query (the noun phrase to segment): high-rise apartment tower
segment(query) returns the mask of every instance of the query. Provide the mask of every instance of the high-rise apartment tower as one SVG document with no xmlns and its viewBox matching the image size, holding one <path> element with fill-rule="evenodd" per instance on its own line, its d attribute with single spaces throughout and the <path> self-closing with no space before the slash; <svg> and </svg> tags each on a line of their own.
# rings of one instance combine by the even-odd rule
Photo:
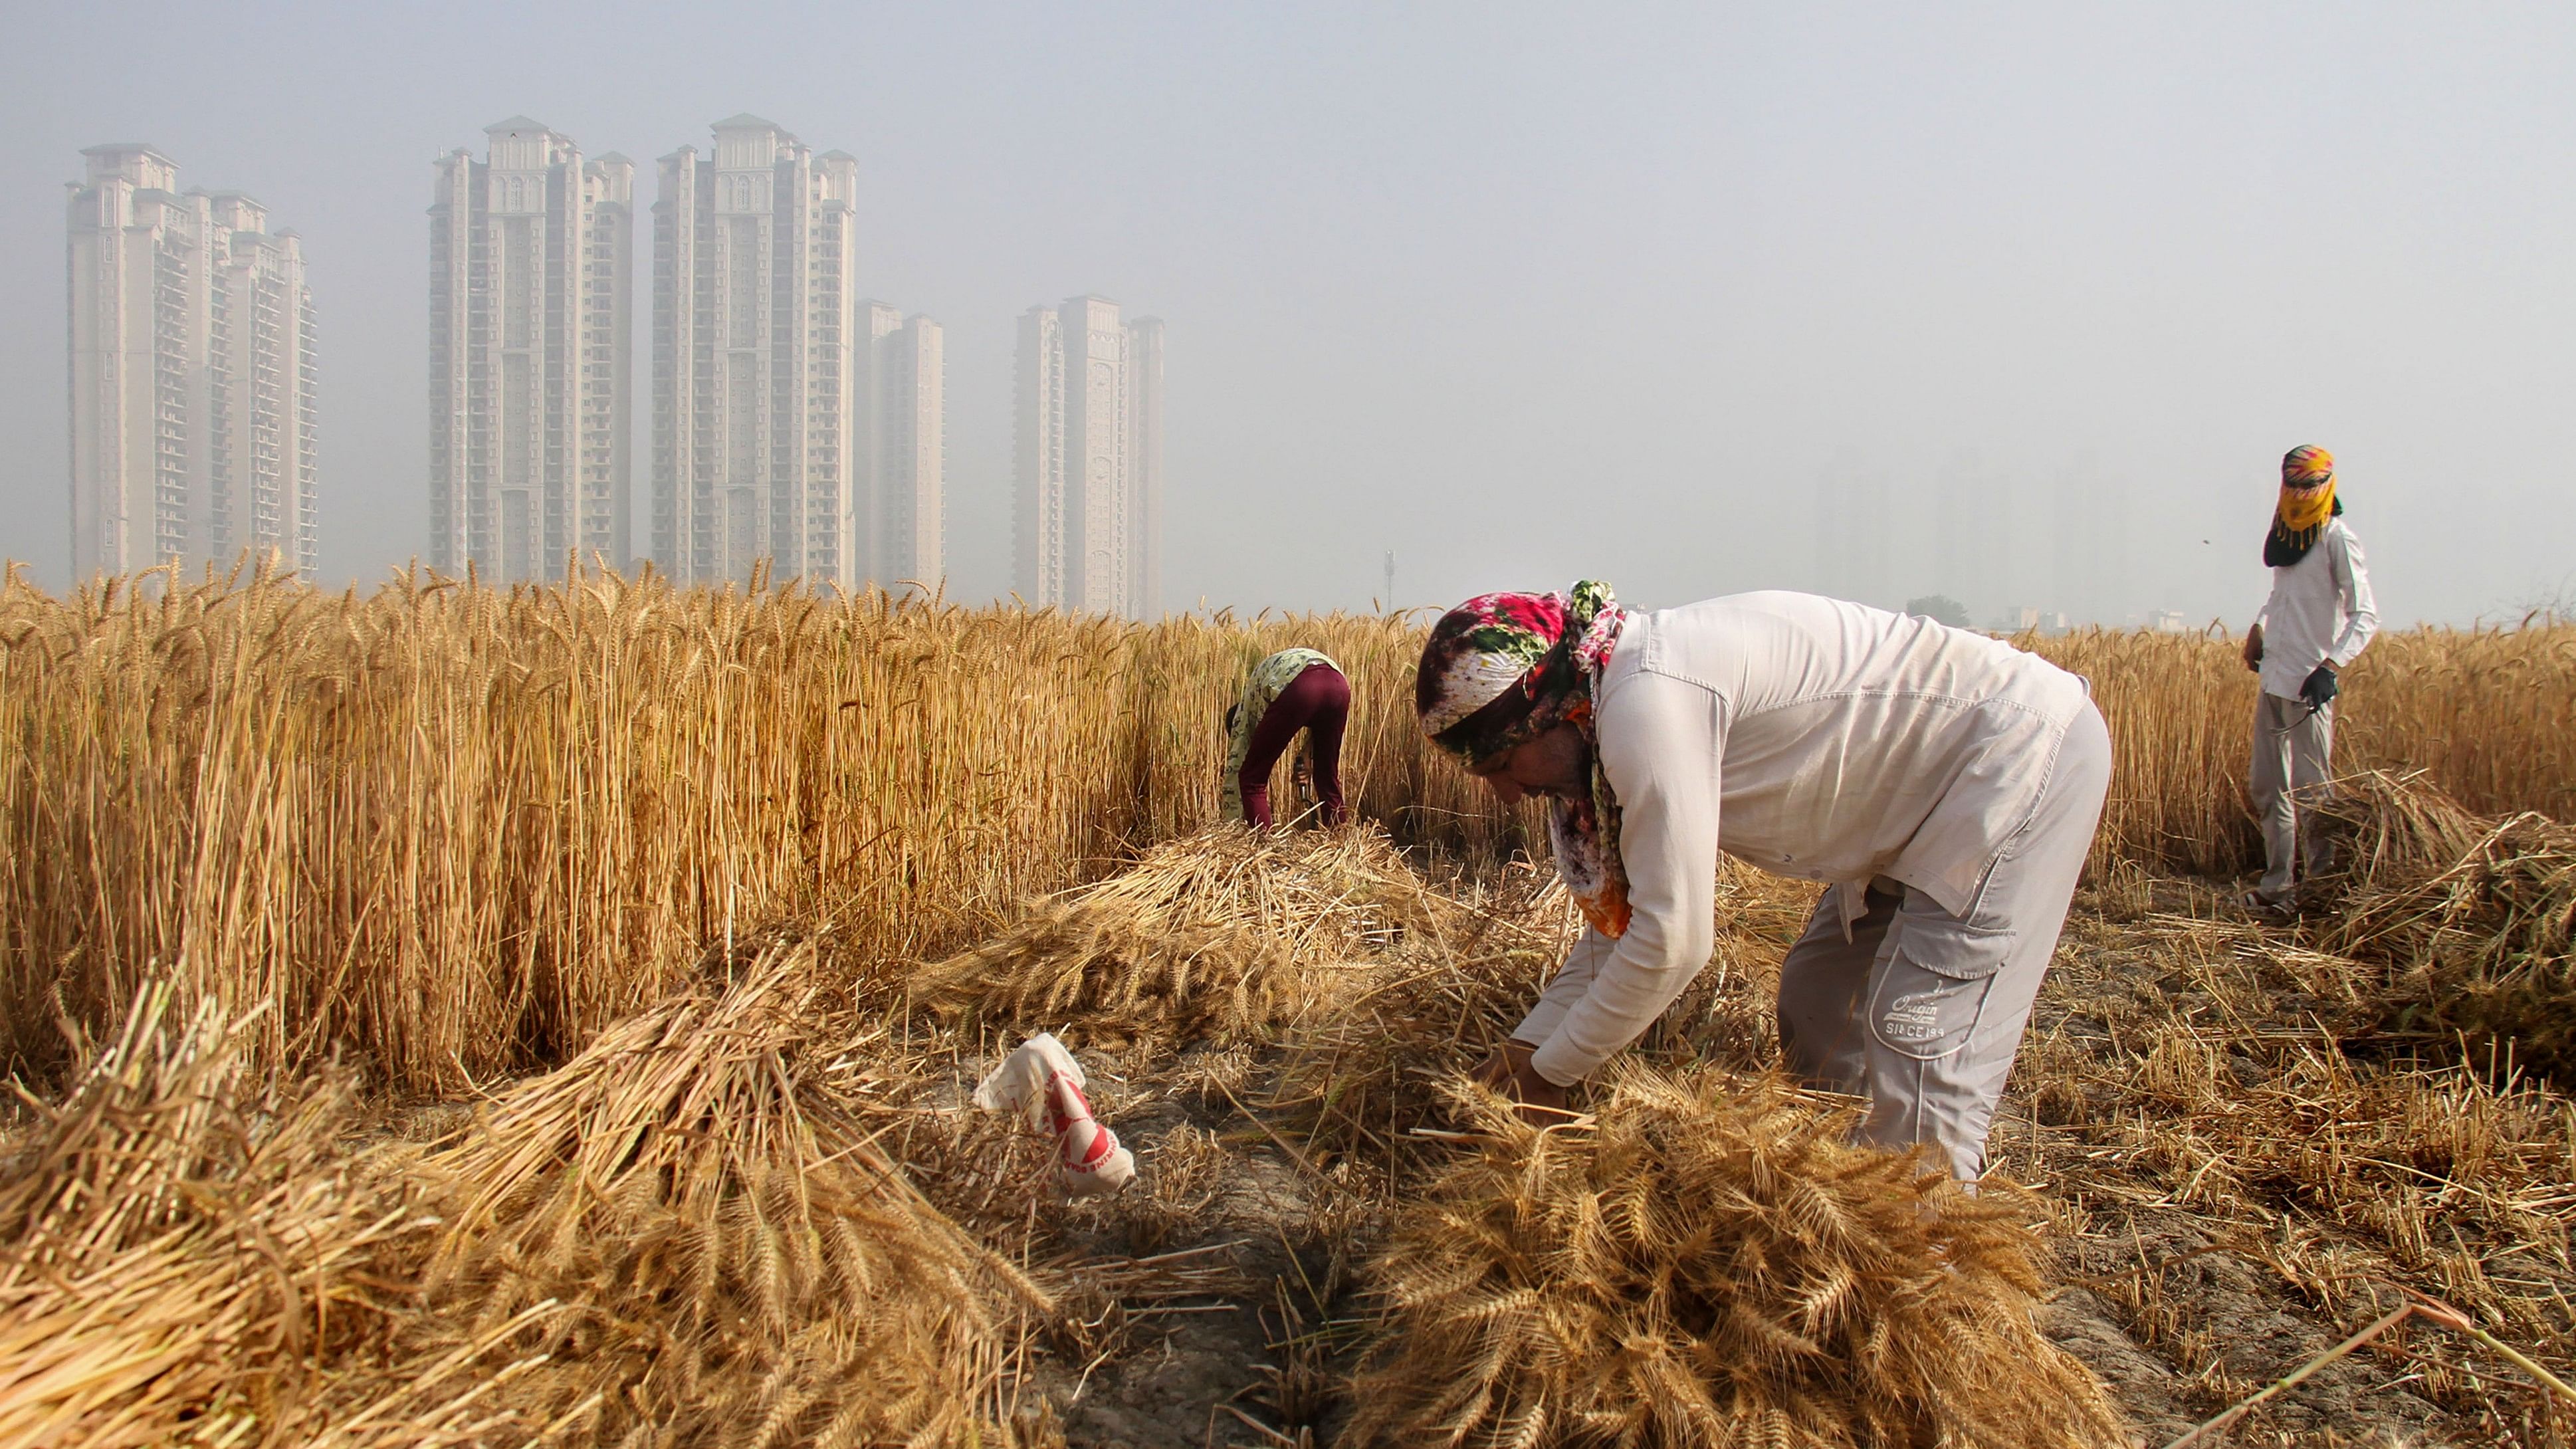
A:
<svg viewBox="0 0 2576 1449">
<path fill-rule="evenodd" d="M 897 308 L 870 301 L 860 308 L 867 349 L 859 397 L 865 430 L 861 451 L 863 481 L 854 510 L 854 553 L 867 579 L 891 591 L 909 583 L 937 591 L 944 575 L 944 341 L 940 324 L 920 315 L 905 320 Z"/>
<path fill-rule="evenodd" d="M 461 571 L 470 561 L 487 580 L 560 579 L 569 560 L 624 568 L 631 552 L 633 165 L 614 153 L 586 162 L 573 140 L 522 116 L 487 126 L 487 160 L 460 149 L 436 161 L 436 193 L 431 207 L 430 346 L 431 561 L 442 570 Z"/>
<path fill-rule="evenodd" d="M 1160 318 L 1144 317 L 1128 326 L 1128 390 L 1126 412 L 1131 516 L 1128 585 L 1132 616 L 1149 621 L 1162 615 L 1163 519 L 1163 417 L 1164 325 Z"/>
<path fill-rule="evenodd" d="M 111 145 L 87 149 L 87 178 L 71 186 L 68 241 L 68 332 L 73 566 L 76 577 L 135 572 L 170 561 L 230 563 L 246 551 L 269 553 L 308 573 L 315 568 L 316 443 L 313 311 L 300 242 L 293 232 L 268 233 L 265 207 L 241 193 L 178 192 L 176 164 L 147 145 Z"/>
<path fill-rule="evenodd" d="M 1163 327 L 1156 318 L 1123 325 L 1118 304 L 1096 295 L 1070 299 L 1057 308 L 1033 307 L 1021 318 L 1017 368 L 1015 447 L 1015 587 L 1026 604 L 1152 619 L 1160 614 Z"/>
<path fill-rule="evenodd" d="M 864 428 L 859 376 L 869 340 L 861 332 L 854 278 L 855 159 L 839 151 L 816 155 L 786 131 L 758 117 L 740 115 L 716 123 L 709 156 L 687 147 L 661 159 L 655 218 L 654 388 L 654 557 L 679 583 L 745 581 L 764 558 L 776 577 L 854 586 L 865 578 L 856 506 Z"/>
</svg>

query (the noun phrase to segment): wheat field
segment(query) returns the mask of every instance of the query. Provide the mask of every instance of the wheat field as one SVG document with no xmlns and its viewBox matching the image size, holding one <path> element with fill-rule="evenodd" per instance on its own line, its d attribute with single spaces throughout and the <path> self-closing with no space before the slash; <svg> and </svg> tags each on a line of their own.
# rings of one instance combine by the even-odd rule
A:
<svg viewBox="0 0 2576 1449">
<path fill-rule="evenodd" d="M 1215 817 L 1224 744 L 1218 722 L 1249 662 L 1291 642 L 1321 648 L 1343 664 L 1356 693 L 1343 770 L 1354 809 L 1396 838 L 1490 865 L 1536 838 L 1416 738 L 1408 704 L 1421 619 L 1350 615 L 1184 618 L 1153 624 L 798 591 L 693 591 L 595 573 L 562 588 L 497 590 L 413 573 L 371 593 L 333 595 L 259 574 L 148 590 L 107 584 L 55 599 L 13 575 L 0 595 L 0 910 L 0 1000 L 12 1069 L 38 1077 L 114 1027 L 139 987 L 168 976 L 183 999 L 261 1013 L 253 1055 L 268 1071 L 355 1052 L 400 1089 L 434 1093 L 563 1057 L 605 1024 L 668 993 L 701 958 L 777 919 L 818 920 L 850 959 L 920 961 L 947 953 L 1037 899 Z M 2576 682 L 2576 627 L 2416 631 L 2386 636 L 2349 672 L 2342 763 L 2423 768 L 2470 807 L 2569 813 L 2576 772 L 2562 712 Z M 2218 638 L 2093 632 L 2029 643 L 2089 679 L 2114 729 L 2119 765 L 2101 839 L 2103 856 L 2216 873 L 2245 866 L 2255 845 L 2242 791 L 2253 680 Z"/>
<path fill-rule="evenodd" d="M 1057 1445 L 1093 1371 L 1146 1373 L 1179 1343 L 1227 1374 L 1263 1443 L 1298 1442 L 1368 1383 L 1349 1442 L 1455 1441 L 1849 1444 L 1916 1432 L 2074 1446 L 2117 1437 L 2093 1374 L 2030 1336 L 2050 1260 L 2092 1265 L 2128 1331 L 2193 1376 L 2191 1418 L 2259 1382 L 2171 1281 L 2221 1241 L 2246 1243 L 2330 1339 L 2379 1282 L 2440 1293 L 2576 1365 L 2555 1268 L 2576 1218 L 2576 1110 L 2501 1056 L 2562 1045 L 2570 849 L 2576 627 L 2388 634 L 2347 675 L 2339 765 L 2390 773 L 2350 795 L 2346 829 L 2368 870 L 2341 928 L 2273 939 L 2210 913 L 2256 848 L 2242 788 L 2254 682 L 2225 637 L 2097 632 L 2017 641 L 2086 676 L 2112 725 L 2119 764 L 2071 957 L 1996 1140 L 2004 1161 L 2054 1178 L 2053 1195 L 1970 1218 L 1875 1214 L 1909 1185 L 1903 1161 L 1820 1149 L 1844 1108 L 1771 1082 L 1766 985 L 1807 904 L 1803 888 L 1730 874 L 1718 957 L 1571 1136 L 1529 1133 L 1442 1086 L 1504 1033 L 1565 942 L 1532 814 L 1508 814 L 1412 730 L 1409 694 L 1425 616 L 1184 617 L 1152 625 L 787 588 L 679 591 L 648 575 L 499 590 L 417 573 L 338 596 L 258 573 L 43 593 L 12 573 L 0 597 L 0 987 L 19 1106 L 0 1149 L 0 1437 L 84 1443 Z M 1343 766 L 1356 832 L 1214 833 L 1226 707 L 1251 661 L 1293 643 L 1334 655 L 1356 689 Z M 1103 1069 L 1098 1105 L 1144 1149 L 1145 1177 L 1086 1226 L 1048 1225 L 1029 1186 L 1043 1151 L 955 1105 L 1002 1035 L 1068 1022 Z M 2420 1391 L 2497 1442 L 2560 1445 L 2570 1426 L 2475 1362 L 2426 1357 Z M 1201 1242 L 1254 1173 L 1247 1132 L 1288 1169 L 1267 1302 L 1239 1245 Z M 1954 1314 L 1992 1354 L 1959 1356 L 1898 1323 L 1923 1252 L 1988 1264 Z M 1721 1395 L 1704 1319 L 1722 1310 L 1755 1352 Z M 2440 1036 L 2488 1056 L 2370 1064 Z M 1733 1202 L 1705 1231 L 1645 1230 Z M 2374 1134 L 2347 1162 L 2336 1129 Z"/>
</svg>

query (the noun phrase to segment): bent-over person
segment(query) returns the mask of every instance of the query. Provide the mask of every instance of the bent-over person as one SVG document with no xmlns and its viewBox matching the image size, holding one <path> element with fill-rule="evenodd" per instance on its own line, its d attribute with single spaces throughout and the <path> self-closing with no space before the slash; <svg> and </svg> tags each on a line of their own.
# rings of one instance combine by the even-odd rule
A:
<svg viewBox="0 0 2576 1449">
<path fill-rule="evenodd" d="M 1562 594 L 1496 593 L 1469 600 L 1436 624 L 1419 666 L 1416 703 L 1422 729 L 1509 802 L 1545 794 L 1558 869 L 1588 924 L 1562 969 L 1480 1076 L 1537 1108 L 1563 1107 L 1567 1090 L 1638 1039 L 1710 959 L 1720 852 L 1770 872 L 1829 884 L 1782 969 L 1777 1016 L 1785 1059 L 1801 1078 L 1872 1099 L 1857 1137 L 1895 1150 L 1928 1143 L 1962 1182 L 1983 1173 L 1985 1137 L 2095 831 L 2111 768 L 2110 736 L 2081 678 L 1985 636 L 1846 602 L 1790 592 L 1747 593 L 1650 613 L 1620 609 L 1606 585 L 1585 581 Z"/>
<path fill-rule="evenodd" d="M 1347 679 L 1332 659 L 1313 649 L 1292 648 L 1269 655 L 1254 665 L 1236 703 L 1228 712 L 1229 751 L 1223 783 L 1223 819 L 1245 821 L 1262 830 L 1273 824 L 1268 785 L 1276 762 L 1301 730 L 1305 731 L 1321 822 L 1329 826 L 1341 823 L 1346 810 L 1337 763 L 1352 697 Z"/>
</svg>

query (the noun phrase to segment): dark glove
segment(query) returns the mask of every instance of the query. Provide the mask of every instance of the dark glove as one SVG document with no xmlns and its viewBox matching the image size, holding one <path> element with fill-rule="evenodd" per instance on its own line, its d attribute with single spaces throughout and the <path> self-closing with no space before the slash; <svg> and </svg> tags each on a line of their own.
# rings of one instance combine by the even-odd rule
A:
<svg viewBox="0 0 2576 1449">
<path fill-rule="evenodd" d="M 2312 713 L 2321 712 L 2335 699 L 2338 689 L 2337 674 L 2331 665 L 2322 663 L 2303 681 L 2299 697 L 2309 705 Z"/>
</svg>

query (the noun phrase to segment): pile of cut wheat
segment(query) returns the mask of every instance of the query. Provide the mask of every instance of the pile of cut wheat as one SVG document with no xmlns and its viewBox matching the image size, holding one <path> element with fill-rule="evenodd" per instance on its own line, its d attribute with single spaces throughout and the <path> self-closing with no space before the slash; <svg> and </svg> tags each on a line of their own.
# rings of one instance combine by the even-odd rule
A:
<svg viewBox="0 0 2576 1449">
<path fill-rule="evenodd" d="M 2522 1064 L 2565 1081 L 2576 1067 L 2576 829 L 2528 811 L 2500 818 L 2476 816 L 2420 777 L 2372 773 L 2344 780 L 2321 813 L 2345 858 L 2340 872 L 2319 884 L 2338 909 L 2324 935 L 2328 948 L 2384 964 L 2391 972 L 2382 1005 L 2391 1025 L 2508 1050 Z"/>
<path fill-rule="evenodd" d="M 691 994 L 618 1023 L 565 1066 L 505 1092 L 461 1141 L 419 1165 L 445 1221 L 422 1282 L 424 1311 L 411 1332 L 422 1353 L 472 1350 L 491 1363 L 530 1362 L 494 1399 L 532 1427 L 578 1421 L 587 1440 L 613 1445 L 642 1429 L 669 1443 L 956 1442 L 1006 1416 L 996 1401 L 1008 1306 L 1047 1307 L 1045 1293 L 933 1209 L 876 1146 L 859 1114 L 819 1079 L 810 944 L 776 950 L 721 995 Z M 525 1326 L 490 1343 L 497 1329 L 525 1316 Z"/>
<path fill-rule="evenodd" d="M 115 1446 L 202 1442 L 372 1442 L 367 1428 L 398 1408 L 410 1443 L 433 1444 L 457 1422 L 462 1383 L 447 1365 L 425 1365 L 400 1387 L 388 1377 L 384 1341 L 393 1304 L 378 1297 L 380 1263 L 405 1257 L 426 1225 L 398 1188 L 374 1182 L 335 1143 L 351 1122 L 351 1082 L 345 1077 L 264 1092 L 247 1086 L 223 1019 L 209 1008 L 180 1023 L 165 987 L 139 996 L 120 1035 L 97 1052 L 65 1099 L 16 1143 L 0 1175 L 0 1443 Z"/>
<path fill-rule="evenodd" d="M 884 1126 L 827 1079 L 837 1056 L 818 1042 L 810 945 L 774 950 L 727 990 L 691 992 L 615 1025 L 564 1067 L 511 1087 L 433 1151 L 391 1140 L 356 1111 L 346 1078 L 263 1092 L 247 1086 L 234 1034 L 210 1008 L 183 1029 L 169 1025 L 169 991 L 149 993 L 64 1102 L 14 1145 L 0 1184 L 0 1441 L 98 1446 L 257 1442 L 343 1445 L 961 1443 L 1007 1446 L 1051 1442 L 1050 1420 L 1018 1413 L 1005 1394 L 1011 1365 L 1051 1309 L 1049 1294 L 928 1204 L 874 1142 Z"/>
<path fill-rule="evenodd" d="M 988 1022 L 1029 1027 L 1075 1026 L 1093 1044 L 1237 1039 L 1281 1025 L 1414 936 L 1440 931 L 1456 909 L 1431 891 L 1374 826 L 1341 830 L 1257 834 L 1238 827 L 1221 827 L 1160 845 L 1111 878 L 1043 903 L 985 945 L 922 968 L 908 987 L 915 1003 Z"/>
<path fill-rule="evenodd" d="M 2032 1263 L 2034 1240 L 2006 1206 L 1965 1196 L 1921 1161 L 1846 1144 L 1841 1109 L 1805 1098 L 1776 1080 L 1704 1069 L 1676 1074 L 1625 1066 L 1589 1118 L 1540 1130 L 1490 1096 L 1465 1104 L 1489 1143 L 1436 1180 L 1422 1201 L 1404 1209 L 1374 1272 L 1389 1307 L 1386 1347 L 1356 1382 L 1353 1442 L 1414 1445 L 1800 1446 L 1804 1449 L 1935 1443 L 2068 1448 L 2125 1444 L 2117 1417 L 2092 1376 L 2038 1333 L 2030 1315 L 2043 1285 Z"/>
</svg>

